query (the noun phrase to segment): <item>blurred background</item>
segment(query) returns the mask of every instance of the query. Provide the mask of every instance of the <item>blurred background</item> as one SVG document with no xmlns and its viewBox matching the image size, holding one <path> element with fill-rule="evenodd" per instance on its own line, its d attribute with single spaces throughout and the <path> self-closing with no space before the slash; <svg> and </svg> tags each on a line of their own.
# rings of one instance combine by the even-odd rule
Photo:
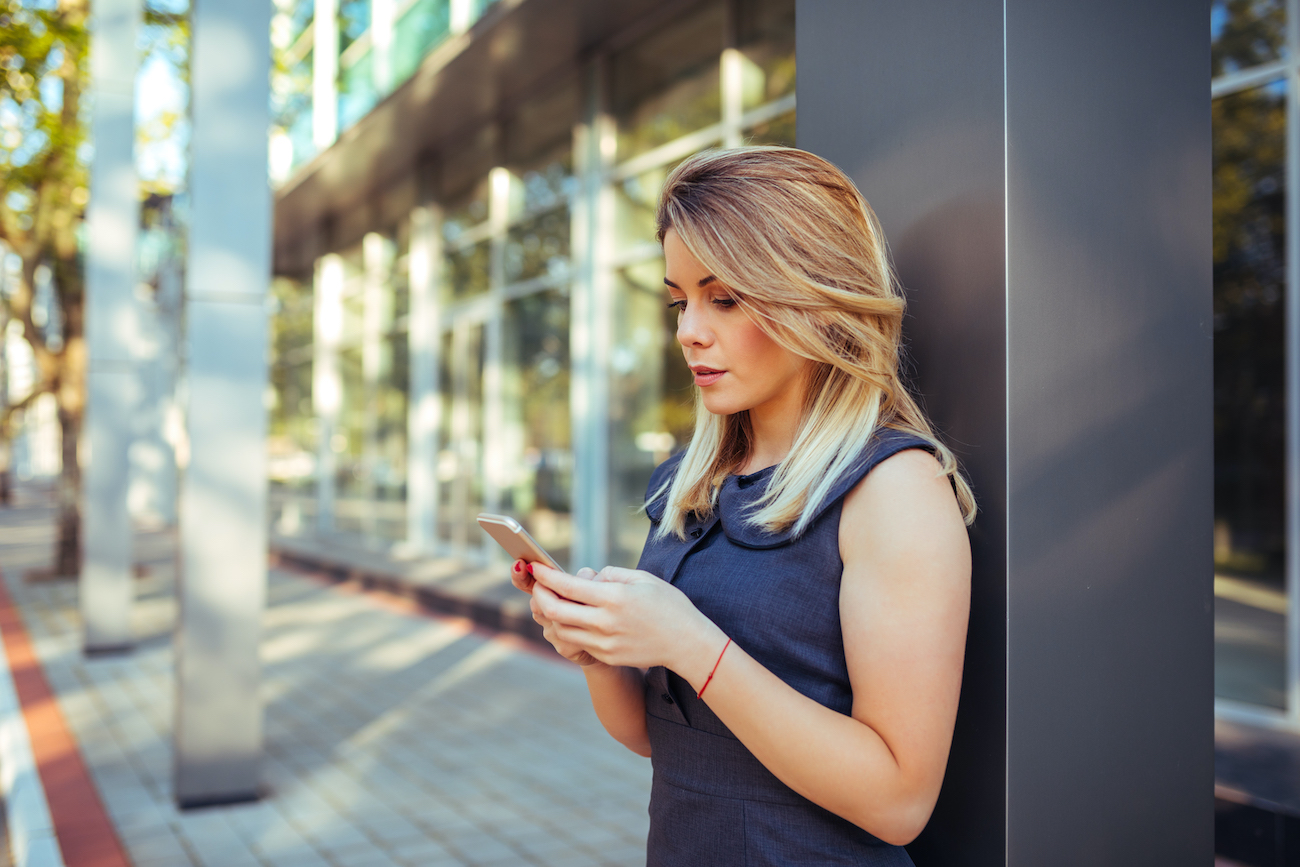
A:
<svg viewBox="0 0 1300 867">
<path fill-rule="evenodd" d="M 272 60 L 267 174 L 273 197 L 267 389 L 267 528 L 271 550 L 315 567 L 359 571 L 399 583 L 493 568 L 494 553 L 473 520 L 480 510 L 512 514 L 563 563 L 634 565 L 649 523 L 638 511 L 651 470 L 689 438 L 693 396 L 662 290 L 663 266 L 652 219 L 663 179 L 683 158 L 704 148 L 748 144 L 796 145 L 795 0 L 698 0 L 541 3 L 523 0 L 274 0 L 268 39 Z M 1209 23 L 1214 154 L 1214 217 L 1216 710 L 1225 743 L 1246 728 L 1292 736 L 1300 727 L 1300 587 L 1296 585 L 1299 430 L 1292 370 L 1300 348 L 1286 249 L 1298 235 L 1287 190 L 1300 169 L 1296 5 L 1278 0 L 1213 0 Z M 0 499 L 20 488 L 64 492 L 53 574 L 76 574 L 77 442 L 85 399 L 85 219 L 95 152 L 87 106 L 92 7 L 82 0 L 0 0 L 0 405 Z M 189 208 L 191 10 L 185 0 L 146 0 L 138 33 L 134 157 L 140 207 L 135 263 L 145 342 L 154 347 L 130 451 L 129 507 L 138 527 L 161 531 L 176 524 L 178 472 L 186 463 L 184 317 Z M 1225 752 L 1220 759 L 1242 778 L 1300 773 L 1297 763 L 1237 759 Z M 476 599 L 504 599 L 498 591 L 473 590 Z"/>
</svg>

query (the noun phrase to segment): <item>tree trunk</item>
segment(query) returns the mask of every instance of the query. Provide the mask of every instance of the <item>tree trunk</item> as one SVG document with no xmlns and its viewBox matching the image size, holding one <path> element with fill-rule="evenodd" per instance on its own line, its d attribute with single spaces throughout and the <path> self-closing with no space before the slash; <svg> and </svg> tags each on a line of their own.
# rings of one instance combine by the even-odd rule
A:
<svg viewBox="0 0 1300 867">
<path fill-rule="evenodd" d="M 56 563 L 53 574 L 60 577 L 79 577 L 81 565 L 81 533 L 80 506 L 81 476 L 78 458 L 78 440 L 81 423 L 80 413 L 69 412 L 61 407 L 58 414 L 60 423 L 62 442 L 62 469 L 58 484 L 58 517 L 59 533 L 56 545 Z"/>
</svg>

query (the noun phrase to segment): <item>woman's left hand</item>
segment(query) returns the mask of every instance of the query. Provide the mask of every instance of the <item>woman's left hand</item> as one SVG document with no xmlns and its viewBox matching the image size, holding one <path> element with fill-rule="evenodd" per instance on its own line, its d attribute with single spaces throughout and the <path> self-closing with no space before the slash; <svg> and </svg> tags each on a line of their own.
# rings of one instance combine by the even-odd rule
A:
<svg viewBox="0 0 1300 867">
<path fill-rule="evenodd" d="M 703 644 L 721 644 L 726 638 L 676 587 L 647 572 L 607 566 L 593 578 L 579 578 L 535 562 L 534 602 L 554 625 L 559 639 L 580 647 L 607 665 L 642 668 L 663 665 L 686 677 L 679 667 L 679 660 L 690 660 L 698 656 L 697 648 Z"/>
</svg>

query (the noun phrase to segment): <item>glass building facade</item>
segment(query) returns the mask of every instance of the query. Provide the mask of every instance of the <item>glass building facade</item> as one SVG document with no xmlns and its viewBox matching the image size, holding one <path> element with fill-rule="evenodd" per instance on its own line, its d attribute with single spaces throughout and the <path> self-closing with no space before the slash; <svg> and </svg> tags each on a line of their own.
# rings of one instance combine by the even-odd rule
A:
<svg viewBox="0 0 1300 867">
<path fill-rule="evenodd" d="M 339 135 L 362 120 L 378 102 L 408 81 L 428 54 L 453 37 L 467 32 L 496 0 L 275 0 L 272 34 L 274 61 L 272 84 L 272 173 L 274 180 L 286 180 L 295 170 L 332 145 Z"/>
<path fill-rule="evenodd" d="M 638 511 L 650 471 L 690 435 L 692 390 L 662 295 L 663 262 L 652 224 L 657 197 L 669 170 L 707 146 L 795 142 L 794 0 L 705 0 L 610 34 L 572 63 L 537 73 L 524 98 L 503 101 L 481 124 L 445 119 L 459 131 L 366 192 L 364 206 L 318 212 L 290 246 L 277 246 L 273 329 L 271 470 L 274 531 L 286 535 L 326 534 L 418 555 L 480 559 L 491 555 L 473 517 L 484 509 L 514 514 L 557 557 L 570 564 L 635 563 L 648 524 Z M 1300 158 L 1295 82 L 1300 27 L 1285 0 L 1214 0 L 1211 17 L 1214 216 L 1216 690 L 1221 713 L 1300 725 L 1300 630 L 1295 587 L 1300 441 L 1300 322 L 1293 296 L 1297 282 L 1296 158 Z M 465 40 L 482 40 L 510 10 L 482 0 L 281 0 L 275 22 L 273 178 L 288 190 L 305 174 L 346 158 L 346 141 L 376 123 L 375 107 Z"/>
<path fill-rule="evenodd" d="M 1295 90 L 1297 53 L 1296 4 L 1277 0 L 1215 0 L 1211 17 L 1213 155 L 1215 515 L 1214 540 L 1216 612 L 1215 644 L 1216 690 L 1220 713 L 1294 725 L 1300 724 L 1300 635 L 1297 631 L 1297 542 L 1300 538 L 1297 510 L 1297 363 L 1300 334 L 1296 326 L 1297 145 L 1300 141 Z"/>
<path fill-rule="evenodd" d="M 794 0 L 711 0 L 609 38 L 587 59 L 546 75 L 522 98 L 366 193 L 366 206 L 325 214 L 277 251 L 272 362 L 271 462 L 273 532 L 288 535 L 326 534 L 417 555 L 482 559 L 492 554 L 474 520 L 480 510 L 512 514 L 563 563 L 634 565 L 649 524 L 639 510 L 651 470 L 690 434 L 692 390 L 664 298 L 662 253 L 654 236 L 654 211 L 663 180 L 680 160 L 708 146 L 795 142 Z M 490 4 L 419 0 L 383 9 L 376 1 L 338 3 L 337 122 L 364 131 L 384 79 L 395 88 L 459 26 L 493 14 Z M 336 149 L 298 151 L 298 142 L 309 142 L 321 99 L 302 96 L 311 59 L 312 14 L 300 3 L 282 7 L 278 137 L 294 145 L 284 183 L 334 158 Z M 379 44 L 388 44 L 387 79 L 361 68 Z M 399 22 L 389 42 L 375 33 L 385 15 Z"/>
</svg>

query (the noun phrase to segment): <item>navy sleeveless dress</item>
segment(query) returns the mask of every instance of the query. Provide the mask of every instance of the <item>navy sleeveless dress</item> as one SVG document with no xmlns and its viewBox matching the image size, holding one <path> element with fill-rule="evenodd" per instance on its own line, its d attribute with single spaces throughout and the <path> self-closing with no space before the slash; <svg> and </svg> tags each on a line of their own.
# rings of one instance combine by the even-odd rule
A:
<svg viewBox="0 0 1300 867">
<path fill-rule="evenodd" d="M 902 449 L 932 447 L 917 436 L 882 428 L 864 450 L 852 469 L 839 478 L 803 535 L 771 534 L 744 522 L 748 508 L 763 492 L 774 468 L 728 478 L 721 489 L 714 514 L 702 520 L 692 514 L 686 525 L 687 538 L 653 538 L 664 512 L 664 499 L 649 500 L 677 469 L 680 454 L 656 468 L 649 486 L 646 509 L 653 526 L 638 567 L 678 586 L 700 610 L 757 661 L 801 693 L 842 714 L 851 713 L 852 696 L 840 625 L 839 594 L 843 565 L 839 555 L 838 529 L 844 496 L 876 465 Z M 799 795 L 775 777 L 732 734 L 684 679 L 661 666 L 647 673 L 645 697 L 653 770 L 647 867 L 777 867 L 781 865 L 871 865 L 877 867 L 912 867 L 904 848 L 890 845 Z"/>
</svg>

